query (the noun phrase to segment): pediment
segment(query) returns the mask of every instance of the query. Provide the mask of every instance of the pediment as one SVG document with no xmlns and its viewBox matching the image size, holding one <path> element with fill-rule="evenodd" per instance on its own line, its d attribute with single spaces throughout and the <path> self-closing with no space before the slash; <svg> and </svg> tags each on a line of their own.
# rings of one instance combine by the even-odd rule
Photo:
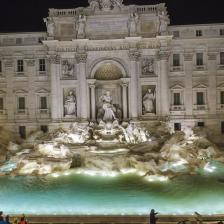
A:
<svg viewBox="0 0 224 224">
<path fill-rule="evenodd" d="M 48 93 L 50 92 L 46 89 L 42 88 L 43 89 L 39 89 L 35 92 L 40 94 L 43 93 Z"/>
<path fill-rule="evenodd" d="M 176 90 L 180 90 L 184 89 L 184 86 L 180 84 L 176 84 L 172 86 L 171 89 Z"/>
<path fill-rule="evenodd" d="M 207 88 L 207 85 L 206 85 L 202 83 L 199 84 L 193 87 L 194 88 L 200 89 Z"/>
<path fill-rule="evenodd" d="M 19 94 L 27 94 L 29 92 L 23 89 L 18 89 L 20 90 L 15 90 L 14 93 Z"/>
</svg>

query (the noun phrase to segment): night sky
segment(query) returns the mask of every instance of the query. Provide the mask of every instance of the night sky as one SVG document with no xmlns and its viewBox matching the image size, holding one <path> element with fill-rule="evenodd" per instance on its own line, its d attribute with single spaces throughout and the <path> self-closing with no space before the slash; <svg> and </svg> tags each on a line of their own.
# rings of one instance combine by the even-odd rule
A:
<svg viewBox="0 0 224 224">
<path fill-rule="evenodd" d="M 1 0 L 0 11 L 0 32 L 8 32 L 41 31 L 45 31 L 45 25 L 43 22 L 43 18 L 48 16 L 48 8 L 75 8 L 81 6 L 88 6 L 88 0 Z M 124 0 L 124 5 L 133 4 L 141 5 L 148 4 L 153 4 L 163 2 L 167 5 L 171 20 L 171 24 L 175 25 L 178 24 L 187 24 L 220 23 L 224 23 L 224 0 L 156 0 Z"/>
</svg>

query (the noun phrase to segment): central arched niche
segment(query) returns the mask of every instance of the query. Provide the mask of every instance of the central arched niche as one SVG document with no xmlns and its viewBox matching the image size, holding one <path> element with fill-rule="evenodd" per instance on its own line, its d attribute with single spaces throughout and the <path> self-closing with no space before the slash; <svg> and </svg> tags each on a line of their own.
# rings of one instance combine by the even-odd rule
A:
<svg viewBox="0 0 224 224">
<path fill-rule="evenodd" d="M 122 78 L 128 77 L 127 76 L 124 67 L 119 62 L 112 60 L 105 60 L 96 64 L 92 71 L 92 76 L 95 80 L 95 84 L 96 88 L 95 87 L 96 107 L 96 114 L 100 114 L 98 112 L 103 109 L 102 108 L 102 100 L 101 102 L 102 97 L 105 93 L 109 91 L 112 98 L 112 102 L 113 106 L 119 110 L 121 115 L 120 120 L 122 117 L 122 110 L 123 112 L 122 103 L 122 96 L 121 92 L 122 92 L 121 86 L 122 82 Z"/>
</svg>

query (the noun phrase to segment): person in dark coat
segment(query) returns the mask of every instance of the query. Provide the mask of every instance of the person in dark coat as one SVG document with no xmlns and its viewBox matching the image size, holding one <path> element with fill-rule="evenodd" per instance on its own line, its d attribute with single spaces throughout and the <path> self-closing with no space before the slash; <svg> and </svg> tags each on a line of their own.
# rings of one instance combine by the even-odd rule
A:
<svg viewBox="0 0 224 224">
<path fill-rule="evenodd" d="M 156 218 L 156 216 L 158 213 L 157 214 L 153 208 L 150 212 L 150 224 L 156 224 L 156 222 L 158 218 Z"/>
</svg>

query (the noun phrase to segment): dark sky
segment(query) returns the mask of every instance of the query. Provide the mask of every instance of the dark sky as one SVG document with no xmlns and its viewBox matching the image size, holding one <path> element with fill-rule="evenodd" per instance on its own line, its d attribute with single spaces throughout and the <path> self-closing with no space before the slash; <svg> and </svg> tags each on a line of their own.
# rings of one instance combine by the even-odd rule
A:
<svg viewBox="0 0 224 224">
<path fill-rule="evenodd" d="M 0 32 L 13 32 L 36 31 L 45 31 L 45 25 L 42 18 L 47 17 L 48 13 L 48 8 L 74 8 L 80 6 L 88 6 L 87 0 L 1 0 L 0 11 Z M 171 20 L 171 24 L 187 24 L 210 23 L 224 23 L 224 0 L 157 0 L 124 0 L 124 5 L 133 4 L 141 5 L 148 4 L 153 4 L 163 2 L 167 5 Z"/>
</svg>

